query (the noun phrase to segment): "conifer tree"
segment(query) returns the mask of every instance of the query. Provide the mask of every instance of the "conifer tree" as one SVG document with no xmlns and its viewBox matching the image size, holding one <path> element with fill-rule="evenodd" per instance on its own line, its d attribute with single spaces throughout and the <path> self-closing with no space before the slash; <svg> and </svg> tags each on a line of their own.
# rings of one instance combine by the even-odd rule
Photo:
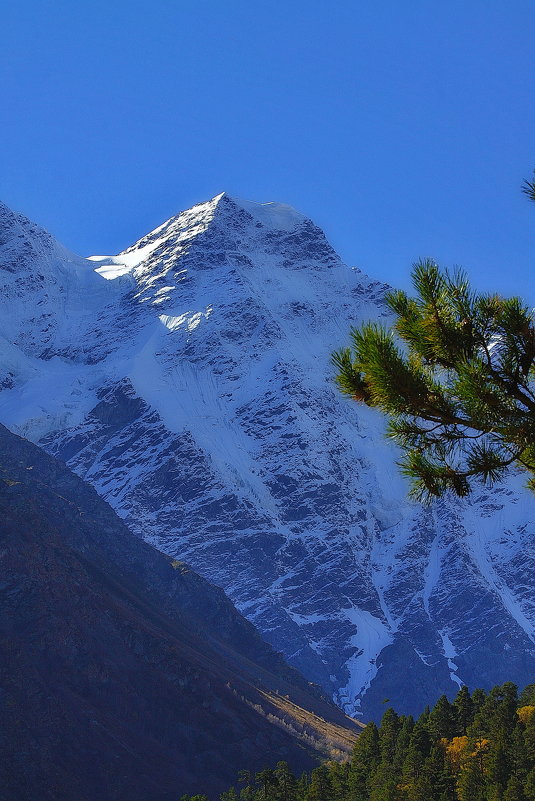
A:
<svg viewBox="0 0 535 801">
<path fill-rule="evenodd" d="M 503 298 L 497 295 L 479 294 L 472 289 L 464 272 L 457 270 L 450 274 L 428 258 L 415 264 L 411 275 L 416 296 L 410 297 L 401 290 L 387 294 L 386 304 L 396 317 L 392 331 L 371 322 L 351 331 L 352 346 L 343 348 L 333 354 L 332 360 L 338 372 L 336 379 L 342 392 L 384 412 L 389 418 L 389 434 L 402 448 L 401 470 L 412 480 L 412 497 L 427 501 L 450 490 L 460 496 L 468 495 L 475 479 L 489 484 L 500 479 L 512 468 L 527 472 L 529 487 L 535 492 L 535 320 L 533 313 L 520 298 Z M 535 172 L 534 180 L 525 182 L 523 190 L 530 200 L 535 201 Z"/>
<path fill-rule="evenodd" d="M 369 797 L 369 783 L 374 775 L 380 761 L 380 752 L 379 733 L 376 724 L 371 721 L 365 728 L 359 737 L 355 745 L 350 765 L 348 780 L 348 787 L 351 801 L 367 801 Z"/>
<path fill-rule="evenodd" d="M 276 797 L 277 801 L 296 801 L 297 795 L 297 782 L 287 763 L 283 761 L 277 763 L 274 773 L 277 783 Z"/>
<path fill-rule="evenodd" d="M 473 756 L 463 767 L 457 783 L 457 794 L 460 801 L 487 801 L 487 783 L 486 778 L 477 759 Z"/>
<path fill-rule="evenodd" d="M 510 765 L 512 773 L 524 782 L 530 767 L 530 761 L 526 747 L 525 736 L 526 726 L 519 718 L 511 734 L 507 737 Z"/>
<path fill-rule="evenodd" d="M 429 778 L 434 793 L 430 797 L 429 801 L 452 801 L 455 797 L 455 780 L 450 766 L 445 757 L 444 749 L 440 746 L 434 746 L 424 764 L 423 771 Z"/>
<path fill-rule="evenodd" d="M 306 797 L 307 801 L 333 801 L 333 791 L 328 769 L 325 765 L 321 765 L 312 771 L 310 782 Z"/>
<path fill-rule="evenodd" d="M 425 727 L 421 726 L 420 724 L 416 724 L 412 732 L 403 765 L 403 775 L 405 780 L 410 782 L 419 778 L 421 774 L 424 763 L 430 752 L 430 739 Z"/>
<path fill-rule="evenodd" d="M 396 751 L 396 742 L 400 726 L 399 717 L 393 709 L 390 708 L 384 713 L 379 730 L 379 739 L 381 758 L 381 762 L 393 764 Z"/>
<path fill-rule="evenodd" d="M 252 776 L 250 771 L 246 770 L 241 770 L 238 775 L 238 782 L 245 785 L 241 790 L 240 795 L 240 801 L 253 801 L 255 793 L 254 789 L 252 785 Z"/>
<path fill-rule="evenodd" d="M 238 801 L 238 795 L 234 786 L 232 786 L 225 792 L 221 793 L 220 797 L 220 801 Z"/>
<path fill-rule="evenodd" d="M 309 775 L 304 771 L 299 778 L 297 782 L 297 796 L 300 801 L 304 801 L 306 799 L 309 785 L 310 783 L 310 779 Z"/>
<path fill-rule="evenodd" d="M 527 801 L 533 801 L 535 798 L 535 768 L 529 772 L 526 778 L 523 788 Z"/>
<path fill-rule="evenodd" d="M 361 733 L 353 749 L 352 764 L 365 764 L 372 767 L 376 767 L 380 759 L 380 749 L 379 732 L 375 723 L 371 721 Z"/>
<path fill-rule="evenodd" d="M 345 801 L 348 791 L 348 774 L 347 765 L 336 762 L 334 762 L 329 765 L 329 775 L 331 783 L 333 801 Z"/>
<path fill-rule="evenodd" d="M 519 706 L 535 705 L 535 684 L 528 684 L 521 693 L 519 697 Z"/>
<path fill-rule="evenodd" d="M 479 711 L 485 702 L 487 696 L 483 689 L 478 688 L 473 691 L 472 695 L 473 711 L 473 719 L 477 715 Z"/>
<path fill-rule="evenodd" d="M 202 794 L 198 794 L 194 795 L 182 795 L 180 801 L 208 801 L 208 797 L 206 795 Z"/>
<path fill-rule="evenodd" d="M 275 772 L 271 769 L 265 769 L 255 774 L 255 781 L 259 784 L 262 789 L 262 793 L 260 797 L 263 801 L 268 801 L 268 796 L 271 788 L 275 787 L 278 782 Z"/>
<path fill-rule="evenodd" d="M 513 466 L 528 472 L 530 489 L 535 489 L 535 319 L 531 310 L 518 298 L 506 299 L 474 292 L 464 273 L 443 271 L 433 261 L 427 260 L 415 264 L 412 275 L 416 296 L 410 297 L 403 291 L 390 292 L 386 302 L 396 317 L 392 332 L 372 322 L 351 330 L 352 345 L 333 354 L 333 361 L 338 371 L 337 382 L 343 393 L 385 412 L 389 420 L 388 434 L 402 447 L 401 469 L 412 481 L 411 495 L 420 500 L 429 500 L 450 490 L 461 496 L 469 494 L 475 479 L 489 484 L 501 478 Z"/>
<path fill-rule="evenodd" d="M 457 722 L 454 709 L 444 694 L 438 700 L 434 707 L 431 711 L 426 725 L 427 729 L 433 738 L 437 740 L 442 737 L 450 739 L 456 734 Z"/>
<path fill-rule="evenodd" d="M 410 716 L 401 716 L 399 721 L 400 727 L 396 740 L 396 747 L 394 757 L 394 765 L 397 771 L 401 769 L 407 757 L 410 745 L 413 740 L 413 736 L 415 725 L 413 718 Z"/>
<path fill-rule="evenodd" d="M 478 712 L 470 731 L 475 735 L 491 736 L 494 741 L 504 739 L 511 734 L 517 722 L 517 686 L 511 682 L 507 682 L 503 685 L 494 687 L 490 692 Z"/>
<path fill-rule="evenodd" d="M 507 786 L 510 773 L 510 767 L 507 753 L 507 749 L 504 742 L 501 741 L 497 743 L 494 743 L 489 755 L 488 762 L 488 776 L 491 783 L 497 789 L 496 795 L 500 800 Z"/>
<path fill-rule="evenodd" d="M 466 685 L 463 685 L 459 690 L 453 704 L 457 720 L 457 734 L 460 736 L 466 735 L 468 726 L 473 722 L 474 705 L 468 689 Z"/>
<path fill-rule="evenodd" d="M 369 801 L 398 801 L 398 776 L 392 764 L 387 761 L 381 761 L 377 770 L 373 776 L 373 780 L 370 783 Z"/>
<path fill-rule="evenodd" d="M 517 776 L 513 775 L 510 778 L 503 796 L 503 801 L 527 801 L 527 798 L 524 792 L 524 788 L 523 784 Z"/>
</svg>

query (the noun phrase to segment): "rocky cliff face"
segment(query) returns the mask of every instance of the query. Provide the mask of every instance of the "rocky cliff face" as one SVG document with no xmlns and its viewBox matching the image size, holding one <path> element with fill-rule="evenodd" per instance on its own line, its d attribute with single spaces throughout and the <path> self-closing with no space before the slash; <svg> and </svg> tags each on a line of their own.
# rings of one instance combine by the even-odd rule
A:
<svg viewBox="0 0 535 801">
<path fill-rule="evenodd" d="M 312 681 L 320 683 L 350 714 L 380 716 L 385 696 L 402 711 L 413 712 L 464 682 L 471 686 L 531 680 L 535 669 L 533 582 L 535 502 L 518 480 L 476 492 L 470 502 L 445 500 L 426 510 L 406 500 L 407 489 L 395 466 L 396 452 L 384 439 L 380 415 L 338 396 L 332 382 L 329 353 L 347 340 L 349 326 L 365 319 L 386 319 L 383 285 L 342 264 L 320 230 L 298 212 L 277 204 L 252 204 L 221 195 L 170 220 L 118 256 L 82 260 L 64 253 L 22 218 L 4 213 L 2 240 L 10 262 L 4 281 L 10 321 L 1 362 L 5 389 L 0 398 L 0 420 L 62 458 L 107 500 L 131 529 L 169 554 L 183 560 L 221 587 L 270 642 Z M 41 309 L 46 309 L 49 331 L 42 350 L 36 345 L 44 335 Z M 36 274 L 45 276 L 31 297 L 28 293 Z M 17 248 L 32 253 L 17 260 Z"/>
<path fill-rule="evenodd" d="M 282 758 L 304 770 L 322 757 L 347 753 L 358 728 L 331 702 L 290 667 L 261 638 L 221 592 L 181 563 L 175 562 L 134 536 L 91 488 L 46 453 L 0 426 L 0 683 L 1 687 L 0 782 L 4 797 L 18 801 L 78 799 L 165 801 L 206 788 L 215 796 L 233 782 L 239 769 L 257 770 Z"/>
</svg>

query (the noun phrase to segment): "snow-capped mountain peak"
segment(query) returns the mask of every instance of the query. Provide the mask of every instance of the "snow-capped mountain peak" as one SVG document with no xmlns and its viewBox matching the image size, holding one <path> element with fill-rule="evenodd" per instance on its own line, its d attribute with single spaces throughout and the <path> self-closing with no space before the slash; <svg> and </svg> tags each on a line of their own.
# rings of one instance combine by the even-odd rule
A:
<svg viewBox="0 0 535 801">
<path fill-rule="evenodd" d="M 37 232 L 29 251 L 12 246 L 4 281 L 17 310 L 18 331 L 7 328 L 0 362 L 5 383 L 0 399 L 0 421 L 59 455 L 112 505 L 134 531 L 167 552 L 191 563 L 198 571 L 223 588 L 272 644 L 312 680 L 322 683 L 348 711 L 379 715 L 386 696 L 401 710 L 413 711 L 464 683 L 482 686 L 506 680 L 528 681 L 535 667 L 533 589 L 534 500 L 516 482 L 476 494 L 471 503 L 442 501 L 430 511 L 408 502 L 393 447 L 384 440 L 381 416 L 339 396 L 332 381 L 329 353 L 347 340 L 349 328 L 360 320 L 385 318 L 384 285 L 343 264 L 318 227 L 298 212 L 282 204 L 241 201 L 224 193 L 171 218 L 118 255 L 83 260 L 60 253 L 60 247 Z M 44 276 L 38 292 L 18 283 L 8 265 Z"/>
</svg>

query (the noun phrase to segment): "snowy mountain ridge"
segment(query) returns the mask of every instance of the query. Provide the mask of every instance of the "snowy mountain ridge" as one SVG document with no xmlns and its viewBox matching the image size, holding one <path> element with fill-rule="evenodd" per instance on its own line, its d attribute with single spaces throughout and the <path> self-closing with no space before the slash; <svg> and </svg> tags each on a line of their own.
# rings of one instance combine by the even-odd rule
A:
<svg viewBox="0 0 535 801">
<path fill-rule="evenodd" d="M 328 358 L 333 349 L 346 342 L 350 326 L 367 319 L 385 319 L 384 285 L 343 264 L 320 230 L 302 214 L 282 205 L 238 201 L 223 193 L 170 219 L 117 256 L 82 259 L 69 253 L 34 224 L 0 206 L 0 263 L 2 286 L 0 323 L 0 421 L 63 459 L 112 505 L 132 530 L 220 585 L 267 639 L 311 680 L 321 683 L 349 713 L 378 716 L 386 696 L 401 710 L 414 711 L 463 682 L 476 687 L 506 680 L 531 681 L 535 666 L 535 613 L 533 599 L 535 502 L 516 477 L 492 490 L 479 489 L 470 502 L 443 500 L 426 510 L 406 500 L 407 488 L 395 465 L 396 451 L 384 438 L 381 415 L 337 395 Z"/>
</svg>

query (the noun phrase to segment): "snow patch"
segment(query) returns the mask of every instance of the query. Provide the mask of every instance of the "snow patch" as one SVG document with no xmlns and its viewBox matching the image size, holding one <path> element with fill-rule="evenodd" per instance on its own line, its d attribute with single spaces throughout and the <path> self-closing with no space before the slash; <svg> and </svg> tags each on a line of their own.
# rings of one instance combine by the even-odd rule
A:
<svg viewBox="0 0 535 801">
<path fill-rule="evenodd" d="M 212 313 L 212 307 L 208 306 L 204 312 L 188 312 L 177 315 L 160 315 L 159 318 L 160 322 L 170 331 L 176 331 L 185 328 L 190 332 L 194 331 L 199 325 L 202 319 L 208 319 Z"/>
<path fill-rule="evenodd" d="M 101 266 L 95 268 L 95 272 L 107 280 L 114 280 L 132 272 L 133 266 L 127 263 L 123 260 L 113 256 L 89 256 L 87 259 Z"/>
<path fill-rule="evenodd" d="M 464 683 L 457 674 L 458 667 L 453 660 L 457 655 L 457 653 L 446 631 L 444 630 L 439 630 L 438 633 L 442 641 L 444 655 L 447 660 L 448 666 L 450 670 L 450 676 L 453 682 L 458 684 L 459 687 L 463 687 Z"/>
<path fill-rule="evenodd" d="M 341 611 L 339 617 L 347 619 L 356 626 L 356 632 L 350 639 L 350 645 L 356 649 L 355 654 L 346 661 L 345 666 L 349 672 L 350 676 L 348 683 L 338 691 L 337 697 L 340 704 L 348 714 L 356 714 L 361 706 L 359 697 L 369 688 L 378 671 L 377 660 L 382 650 L 393 642 L 393 632 L 386 622 L 374 616 L 368 611 L 353 607 Z"/>
<path fill-rule="evenodd" d="M 51 432 L 79 425 L 98 401 L 96 390 L 102 380 L 102 376 L 99 370 L 92 367 L 68 362 L 58 357 L 54 357 L 48 362 L 46 371 L 38 370 L 37 360 L 29 359 L 25 361 L 25 368 L 31 375 L 22 387 L 4 390 L 0 395 L 0 418 L 5 425 L 19 435 L 36 442 Z"/>
<path fill-rule="evenodd" d="M 302 214 L 289 205 L 273 202 L 258 203 L 233 196 L 227 196 L 237 205 L 245 210 L 265 227 L 272 230 L 291 231 L 308 219 Z M 217 199 L 219 200 L 224 195 L 220 195 Z"/>
</svg>

